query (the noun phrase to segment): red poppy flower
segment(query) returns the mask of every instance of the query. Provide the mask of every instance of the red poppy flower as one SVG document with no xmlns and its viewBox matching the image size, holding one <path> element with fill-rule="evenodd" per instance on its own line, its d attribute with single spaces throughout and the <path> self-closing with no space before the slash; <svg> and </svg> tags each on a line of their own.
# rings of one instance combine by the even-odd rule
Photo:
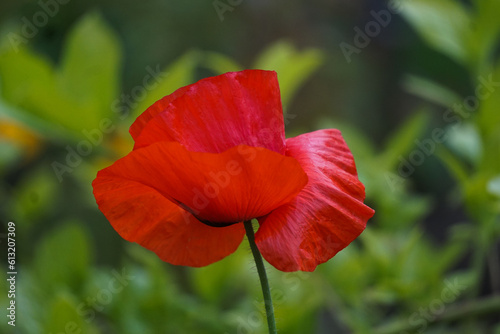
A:
<svg viewBox="0 0 500 334">
<path fill-rule="evenodd" d="M 153 104 L 131 125 L 130 132 L 135 142 L 134 150 L 109 167 L 99 171 L 93 183 L 95 197 L 99 208 L 121 236 L 155 252 L 161 259 L 172 264 L 199 267 L 218 261 L 236 250 L 245 235 L 243 221 L 257 218 L 260 225 L 255 237 L 258 248 L 266 260 L 281 271 L 314 270 L 318 264 L 325 262 L 355 239 L 363 230 L 374 211 L 362 203 L 365 197 L 364 186 L 358 179 L 353 157 L 338 130 L 321 130 L 285 140 L 283 115 L 276 72 L 256 70 L 246 70 L 204 79 L 176 91 Z"/>
</svg>

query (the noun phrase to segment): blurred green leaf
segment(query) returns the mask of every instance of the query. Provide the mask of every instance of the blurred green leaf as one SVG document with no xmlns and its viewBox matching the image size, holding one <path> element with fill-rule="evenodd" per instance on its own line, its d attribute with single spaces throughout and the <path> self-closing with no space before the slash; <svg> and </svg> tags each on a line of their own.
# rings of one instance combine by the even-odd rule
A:
<svg viewBox="0 0 500 334">
<path fill-rule="evenodd" d="M 458 181 L 464 185 L 467 181 L 468 177 L 468 171 L 465 165 L 447 149 L 441 147 L 436 150 L 436 154 L 452 173 Z"/>
<path fill-rule="evenodd" d="M 155 102 L 163 97 L 172 93 L 179 88 L 193 83 L 194 79 L 194 72 L 198 63 L 199 55 L 197 51 L 192 51 L 185 54 L 175 61 L 162 71 L 160 71 L 159 66 L 146 68 L 146 75 L 151 76 L 151 72 L 154 72 L 156 77 L 154 78 L 155 82 L 149 87 L 143 87 L 146 91 L 145 97 L 138 101 L 134 101 L 135 106 L 132 108 L 130 117 L 134 120 L 150 106 Z"/>
<path fill-rule="evenodd" d="M 91 253 L 90 242 L 86 231 L 82 228 L 80 223 L 74 222 L 70 222 L 59 226 L 53 233 L 46 235 L 36 247 L 34 263 L 36 275 L 39 279 L 40 285 L 44 286 L 47 292 L 66 286 L 71 287 L 72 291 L 77 291 L 81 290 L 89 272 L 89 267 L 91 259 Z"/>
<path fill-rule="evenodd" d="M 262 52 L 254 63 L 253 67 L 257 69 L 272 70 L 277 71 L 283 106 L 286 107 L 300 86 L 320 67 L 324 60 L 324 56 L 323 52 L 317 49 L 307 49 L 303 51 L 297 51 L 290 42 L 282 41 L 274 44 Z"/>
<path fill-rule="evenodd" d="M 213 71 L 218 75 L 228 72 L 240 71 L 244 69 L 232 59 L 222 54 L 214 52 L 204 52 L 201 58 L 201 64 L 200 64 Z"/>
<path fill-rule="evenodd" d="M 80 138 L 82 129 L 93 129 L 98 127 L 100 122 L 104 117 L 112 114 L 111 102 L 117 91 L 120 59 L 120 52 L 118 41 L 111 31 L 105 25 L 97 14 L 90 14 L 82 19 L 71 32 L 65 44 L 61 69 L 59 70 L 46 58 L 25 48 L 10 51 L 0 55 L 0 72 L 1 92 L 7 103 L 14 107 L 30 113 L 51 124 L 54 129 L 60 128 L 76 132 Z M 36 121 L 30 123 L 36 126 Z"/>
<path fill-rule="evenodd" d="M 488 181 L 487 188 L 488 192 L 500 198 L 500 175 L 493 178 Z"/>
<path fill-rule="evenodd" d="M 385 181 L 382 185 L 377 185 L 377 189 L 370 193 L 370 200 L 375 202 L 377 213 L 376 218 L 379 223 L 381 228 L 387 231 L 397 231 L 404 230 L 416 224 L 426 216 L 431 208 L 432 200 L 427 196 L 419 196 L 406 190 L 408 187 L 406 183 L 406 179 L 403 178 L 399 179 L 392 179 L 380 180 L 379 182 Z M 392 177 L 396 178 L 400 176 L 395 175 Z"/>
<path fill-rule="evenodd" d="M 55 295 L 52 301 L 46 305 L 48 314 L 47 318 L 45 320 L 45 324 L 43 330 L 44 333 L 84 333 L 93 334 L 98 332 L 86 324 L 84 320 L 77 310 L 76 303 L 70 295 L 64 293 L 60 293 Z"/>
<path fill-rule="evenodd" d="M 22 153 L 20 149 L 9 143 L 2 141 L 0 141 L 0 175 L 2 175 L 6 169 L 8 169 L 16 161 L 20 158 L 21 154 Z"/>
<path fill-rule="evenodd" d="M 468 62 L 469 58 L 468 42 L 471 36 L 470 25 L 471 27 L 471 18 L 459 1 L 447 0 L 434 1 L 432 0 L 412 0 L 402 3 L 402 14 L 430 46 L 443 53 L 460 63 L 465 64 Z"/>
<path fill-rule="evenodd" d="M 383 272 L 383 270 L 387 270 L 389 266 L 392 266 L 392 258 L 395 256 L 391 248 L 392 245 L 386 242 L 381 242 L 381 234 L 369 229 L 366 229 L 361 236 L 361 240 L 369 253 L 372 260 L 379 270 L 379 274 Z"/>
<path fill-rule="evenodd" d="M 487 140 L 493 136 L 500 137 L 500 112 L 498 112 L 498 107 L 500 104 L 500 61 L 498 61 L 495 67 L 489 71 L 486 71 L 479 75 L 477 85 L 480 88 L 484 95 L 480 100 L 480 104 L 477 117 L 477 123 L 485 140 Z"/>
<path fill-rule="evenodd" d="M 415 139 L 421 135 L 428 121 L 428 116 L 427 111 L 421 110 L 416 112 L 393 134 L 389 138 L 386 142 L 386 146 L 384 151 L 380 158 L 380 160 L 387 170 L 393 170 L 400 161 L 399 158 L 408 153 L 415 145 Z"/>
<path fill-rule="evenodd" d="M 447 144 L 457 155 L 463 158 L 468 162 L 475 165 L 479 163 L 483 153 L 483 149 L 481 139 L 477 129 L 475 125 L 471 123 L 460 123 L 447 128 Z"/>
<path fill-rule="evenodd" d="M 13 191 L 13 206 L 11 209 L 14 215 L 24 223 L 18 227 L 21 229 L 28 230 L 33 226 L 41 222 L 55 209 L 58 187 L 59 183 L 55 177 L 52 170 L 44 167 L 37 170 L 32 170 Z"/>
<path fill-rule="evenodd" d="M 65 107 L 70 107 L 70 102 L 61 100 L 56 89 L 56 82 L 54 76 L 54 69 L 52 64 L 42 56 L 36 55 L 26 49 L 21 49 L 17 52 L 11 51 L 0 56 L 0 77 L 2 85 L 2 93 L 6 100 L 14 106 L 25 109 L 46 120 L 53 121 L 57 123 L 60 119 L 61 109 Z"/>
<path fill-rule="evenodd" d="M 470 40 L 470 48 L 473 53 L 479 69 L 480 68 L 487 66 L 497 46 L 498 38 L 500 31 L 500 20 L 498 20 L 498 14 L 500 11 L 500 2 L 496 0 L 480 0 L 475 2 L 475 10 L 472 12 L 473 16 L 473 36 Z"/>
<path fill-rule="evenodd" d="M 85 114 L 78 115 L 77 119 L 78 123 L 89 114 L 93 117 L 82 124 L 98 124 L 101 119 L 112 114 L 111 103 L 118 93 L 119 79 L 119 73 L 121 62 L 121 53 L 120 44 L 115 34 L 105 23 L 100 15 L 96 13 L 89 13 L 74 26 L 69 35 L 65 45 L 59 78 L 59 85 L 61 93 L 65 95 L 73 102 L 85 110 Z"/>
<path fill-rule="evenodd" d="M 447 88 L 432 81 L 424 78 L 412 75 L 407 75 L 404 80 L 403 85 L 408 92 L 429 101 L 437 104 L 443 107 L 448 108 L 455 103 L 460 100 L 460 96 Z"/>
<path fill-rule="evenodd" d="M 10 119 L 22 123 L 31 129 L 31 130 L 44 136 L 49 140 L 62 142 L 67 141 L 76 141 L 78 137 L 73 133 L 62 127 L 49 121 L 40 118 L 18 107 L 14 107 L 8 104 L 0 97 L 0 120 L 2 122 L 1 118 Z"/>
<path fill-rule="evenodd" d="M 192 283 L 194 288 L 198 294 L 211 303 L 218 303 L 222 305 L 225 303 L 234 302 L 237 297 L 232 294 L 243 288 L 244 282 L 251 281 L 250 276 L 252 259 L 248 251 L 248 245 L 243 242 L 241 246 L 234 253 L 220 261 L 209 266 L 203 267 L 192 271 Z"/>
<path fill-rule="evenodd" d="M 366 263 L 363 253 L 357 246 L 357 244 L 351 244 L 335 256 L 333 260 L 326 263 L 318 267 L 318 271 L 326 281 L 325 284 L 332 287 L 335 292 L 340 295 L 342 300 L 353 305 L 360 306 L 363 302 L 360 297 L 360 291 L 369 284 L 371 278 L 372 270 L 371 265 Z"/>
</svg>

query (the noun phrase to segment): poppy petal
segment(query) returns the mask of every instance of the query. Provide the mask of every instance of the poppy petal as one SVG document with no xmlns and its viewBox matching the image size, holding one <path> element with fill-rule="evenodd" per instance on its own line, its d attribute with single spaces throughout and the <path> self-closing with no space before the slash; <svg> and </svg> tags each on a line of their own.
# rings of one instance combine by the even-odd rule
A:
<svg viewBox="0 0 500 334">
<path fill-rule="evenodd" d="M 139 135 L 135 136 L 135 149 L 147 146 L 153 143 L 161 141 L 175 141 L 181 143 L 190 151 L 220 153 L 232 147 L 242 144 L 255 147 L 263 147 L 275 152 L 283 154 L 285 145 L 284 125 L 280 94 L 276 73 L 271 71 L 253 70 L 248 70 L 240 72 L 232 72 L 217 76 L 203 79 L 179 92 L 175 92 L 173 97 L 167 97 L 157 102 L 147 110 L 148 114 L 139 120 L 140 124 L 132 124 L 131 133 L 137 134 L 142 123 L 148 119 Z"/>
<path fill-rule="evenodd" d="M 115 230 L 125 239 L 132 242 L 136 242 L 142 246 L 153 251 L 164 261 L 176 265 L 182 265 L 196 267 L 204 266 L 220 260 L 235 251 L 244 237 L 244 229 L 241 224 L 237 224 L 223 228 L 210 227 L 202 223 L 186 211 L 168 200 L 153 188 L 137 182 L 123 178 L 115 173 L 115 164 L 99 172 L 93 183 L 95 197 L 99 208 L 110 222 Z"/>
<path fill-rule="evenodd" d="M 135 150 L 113 164 L 108 170 L 117 178 L 137 182 L 156 190 L 167 199 L 194 214 L 196 218 L 208 224 L 222 226 L 266 215 L 274 209 L 289 201 L 300 192 L 307 182 L 307 177 L 299 163 L 294 159 L 263 148 L 258 148 L 241 145 L 219 154 L 187 151 L 181 144 L 174 142 L 158 142 L 147 147 Z"/>
<path fill-rule="evenodd" d="M 170 103 L 183 94 L 194 84 L 192 84 L 178 89 L 172 93 L 166 96 L 159 100 L 149 107 L 140 115 L 137 118 L 134 122 L 129 128 L 129 132 L 134 140 L 138 140 L 137 139 L 147 123 L 157 115 L 163 111 L 168 107 Z"/>
<path fill-rule="evenodd" d="M 256 242 L 263 256 L 268 262 L 281 271 L 313 271 L 317 265 L 327 261 L 354 240 L 364 229 L 368 220 L 375 212 L 363 203 L 365 196 L 364 186 L 358 179 L 354 160 L 350 151 L 338 130 L 320 130 L 288 139 L 286 143 L 286 155 L 297 159 L 308 176 L 309 182 L 293 200 L 277 209 L 268 215 L 259 219 L 260 227 L 256 234 Z"/>
</svg>

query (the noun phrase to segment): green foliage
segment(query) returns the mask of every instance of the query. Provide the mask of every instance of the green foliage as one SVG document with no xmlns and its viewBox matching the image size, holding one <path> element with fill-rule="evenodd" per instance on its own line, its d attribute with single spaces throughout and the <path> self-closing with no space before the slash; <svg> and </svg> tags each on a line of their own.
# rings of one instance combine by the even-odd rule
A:
<svg viewBox="0 0 500 334">
<path fill-rule="evenodd" d="M 413 0 L 403 2 L 403 10 L 402 14 L 421 36 L 430 46 L 452 58 L 456 61 L 462 63 L 467 63 L 470 57 L 468 48 L 466 46 L 468 41 L 471 37 L 471 33 L 470 29 L 471 23 L 471 17 L 458 1 L 450 0 L 435 1 L 429 0 Z"/>
<path fill-rule="evenodd" d="M 82 332 L 91 334 L 98 333 L 95 329 L 89 328 L 77 310 L 77 302 L 74 297 L 65 293 L 58 293 L 52 300 L 51 302 L 47 304 L 48 312 L 47 316 L 44 322 L 42 331 L 45 333 L 71 333 Z"/>
<path fill-rule="evenodd" d="M 452 105 L 459 100 L 459 96 L 455 93 L 447 88 L 434 82 L 418 76 L 410 75 L 406 77 L 404 82 L 405 90 L 408 92 L 420 97 L 424 99 L 442 106 L 446 108 Z"/>
<path fill-rule="evenodd" d="M 500 99 L 498 61 L 494 56 L 494 50 L 497 46 L 500 27 L 497 19 L 493 18 L 500 8 L 498 1 L 475 1 L 472 9 L 467 10 L 457 1 L 436 2 L 424 1 L 413 1 L 408 3 L 408 10 L 403 13 L 409 21 L 430 46 L 461 62 L 469 74 L 469 80 L 474 83 L 474 91 L 457 106 L 465 107 L 467 99 L 476 99 L 478 107 L 473 110 L 469 109 L 455 118 L 453 124 L 446 126 L 448 141 L 437 150 L 437 154 L 450 173 L 455 177 L 460 195 L 473 224 L 467 226 L 468 239 L 471 245 L 470 250 L 473 255 L 471 268 L 466 273 L 471 279 L 470 295 L 474 296 L 478 294 L 486 267 L 489 272 L 496 272 L 499 263 L 485 261 L 495 256 L 495 245 L 500 237 L 499 202 L 495 192 L 497 178 L 500 173 L 500 163 L 498 157 L 500 150 L 500 120 L 498 110 Z M 428 82 L 421 82 L 421 86 L 428 86 L 422 91 L 431 92 L 435 84 Z M 440 35 L 431 33 L 441 26 Z"/>
<path fill-rule="evenodd" d="M 93 115 L 92 120 L 88 119 L 88 124 L 84 121 L 83 125 L 96 126 L 102 118 L 111 116 L 111 103 L 118 93 L 119 83 L 119 74 L 121 62 L 121 49 L 119 41 L 112 30 L 108 27 L 97 13 L 92 13 L 87 15 L 79 22 L 75 26 L 67 38 L 58 75 L 58 84 L 61 90 L 60 94 L 68 97 L 74 105 L 84 108 L 83 114 Z M 72 117 L 80 122 L 80 117 Z M 77 129 L 81 128 L 83 124 L 78 124 Z"/>
<path fill-rule="evenodd" d="M 180 88 L 189 84 L 193 83 L 195 69 L 198 62 L 199 54 L 194 51 L 185 54 L 175 61 L 167 68 L 159 73 L 157 82 L 152 85 L 151 89 L 147 89 L 146 96 L 137 102 L 131 113 L 131 117 L 135 119 L 145 110 L 156 101 Z M 152 70 L 156 71 L 158 68 Z"/>
<path fill-rule="evenodd" d="M 56 231 L 49 235 L 35 248 L 34 267 L 34 273 L 42 285 L 46 287 L 46 292 L 57 291 L 61 285 L 67 286 L 73 290 L 78 291 L 88 277 L 91 259 L 91 247 L 90 242 L 86 233 L 78 223 L 66 223 Z"/>
<path fill-rule="evenodd" d="M 250 284 L 252 280 L 247 273 L 253 266 L 248 252 L 248 248 L 243 245 L 229 257 L 210 266 L 205 267 L 192 271 L 192 280 L 193 287 L 198 295 L 203 298 L 208 302 L 223 306 L 232 300 L 237 297 L 236 293 L 240 290 L 241 282 L 246 282 L 246 284 Z M 235 291 L 234 296 L 227 294 L 228 289 Z"/>
<path fill-rule="evenodd" d="M 408 153 L 415 145 L 414 141 L 423 133 L 424 128 L 428 121 L 426 113 L 422 111 L 417 111 L 409 120 L 398 129 L 396 133 L 389 137 L 384 152 L 380 158 L 381 163 L 385 165 L 388 170 L 394 170 L 399 162 L 399 157 Z"/>
<path fill-rule="evenodd" d="M 205 52 L 203 55 L 200 66 L 201 65 L 213 71 L 218 74 L 222 74 L 223 73 L 243 70 L 244 68 L 242 67 L 229 57 L 225 56 L 225 55 L 214 52 Z"/>
<path fill-rule="evenodd" d="M 321 50 L 311 48 L 301 51 L 297 50 L 292 44 L 286 41 L 278 41 L 261 52 L 251 67 L 255 69 L 272 70 L 277 72 L 280 88 L 282 103 L 285 109 L 302 84 L 316 71 L 317 71 L 324 61 L 325 55 Z M 230 71 L 236 71 L 244 69 L 232 60 L 225 56 L 214 52 L 208 52 L 203 55 L 202 65 L 218 74 L 221 74 Z"/>
<path fill-rule="evenodd" d="M 56 201 L 56 189 L 57 185 L 51 171 L 43 168 L 38 170 L 34 170 L 32 174 L 27 176 L 19 186 L 14 189 L 12 193 L 13 197 L 10 201 L 10 211 L 19 219 L 27 223 L 19 226 L 21 232 L 27 232 L 37 222 L 50 215 L 54 208 L 52 204 Z M 26 228 L 26 231 L 21 230 Z"/>
<path fill-rule="evenodd" d="M 116 37 L 97 14 L 93 13 L 83 18 L 73 29 L 66 40 L 61 67 L 56 67 L 46 58 L 26 48 L 8 50 L 0 55 L 0 71 L 1 93 L 6 103 L 38 118 L 55 129 L 62 128 L 71 132 L 75 136 L 82 136 L 79 132 L 83 129 L 93 129 L 98 127 L 101 120 L 105 117 L 112 117 L 111 104 L 117 93 L 118 87 L 118 75 L 121 55 L 119 43 Z M 37 125 L 34 121 L 29 125 Z M 16 112 L 10 114 L 16 117 Z"/>
<path fill-rule="evenodd" d="M 267 70 L 275 70 L 278 74 L 278 79 L 280 83 L 281 96 L 284 107 L 286 107 L 295 93 L 305 79 L 311 75 L 323 62 L 324 56 L 321 51 L 314 49 L 308 49 L 301 52 L 296 50 L 290 43 L 283 41 L 271 46 L 260 54 L 253 66 L 255 68 Z"/>
<path fill-rule="evenodd" d="M 477 129 L 475 125 L 471 123 L 465 123 L 463 124 L 459 124 L 449 127 L 447 132 L 448 140 L 447 139 L 448 145 L 453 152 L 468 163 L 477 166 L 484 153 L 483 151 L 482 142 Z"/>
</svg>

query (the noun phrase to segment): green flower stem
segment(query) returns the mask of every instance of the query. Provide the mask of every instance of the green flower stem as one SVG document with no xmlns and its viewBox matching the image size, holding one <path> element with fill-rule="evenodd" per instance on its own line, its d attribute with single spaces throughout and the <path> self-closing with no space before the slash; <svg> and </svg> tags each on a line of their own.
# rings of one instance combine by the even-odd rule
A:
<svg viewBox="0 0 500 334">
<path fill-rule="evenodd" d="M 259 251 L 255 242 L 254 230 L 251 221 L 245 221 L 244 224 L 245 230 L 256 265 L 262 288 L 264 299 L 267 319 L 269 331 L 270 334 L 277 334 L 276 324 L 275 319 L 269 283 L 266 272 L 262 257 Z"/>
</svg>

